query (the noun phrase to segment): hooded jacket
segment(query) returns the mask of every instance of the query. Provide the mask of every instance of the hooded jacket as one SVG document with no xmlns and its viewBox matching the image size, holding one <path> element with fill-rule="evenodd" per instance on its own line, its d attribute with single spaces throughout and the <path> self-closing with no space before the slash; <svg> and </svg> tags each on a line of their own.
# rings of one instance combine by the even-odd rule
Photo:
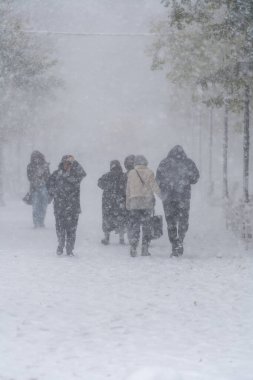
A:
<svg viewBox="0 0 253 380">
<path fill-rule="evenodd" d="M 50 196 L 53 197 L 54 203 L 54 213 L 66 217 L 78 214 L 81 212 L 80 201 L 80 186 L 81 182 L 86 175 L 86 173 L 82 167 L 78 162 L 74 160 L 71 167 L 69 171 L 64 170 L 64 156 L 57 170 L 53 172 L 48 181 L 47 184 L 48 191 Z"/>
<path fill-rule="evenodd" d="M 103 190 L 102 201 L 103 227 L 104 232 L 110 232 L 119 228 L 119 225 L 123 223 L 123 220 L 125 216 L 125 188 L 126 178 L 123 172 L 119 160 L 113 160 L 110 164 L 110 171 L 104 174 L 98 181 L 98 187 Z"/>
<path fill-rule="evenodd" d="M 157 182 L 161 191 L 163 201 L 185 201 L 190 200 L 191 196 L 191 185 L 197 183 L 199 176 L 199 172 L 195 164 L 192 160 L 188 158 L 181 146 L 177 145 L 170 151 L 168 155 L 165 159 L 161 161 L 157 170 L 156 177 Z"/>
<path fill-rule="evenodd" d="M 30 183 L 30 185 L 31 191 L 35 191 L 39 188 L 46 185 L 46 183 L 50 175 L 49 166 L 49 165 L 46 161 L 44 156 L 41 152 L 37 151 L 35 151 L 31 154 L 31 158 L 30 162 L 27 167 L 27 176 Z"/>
</svg>

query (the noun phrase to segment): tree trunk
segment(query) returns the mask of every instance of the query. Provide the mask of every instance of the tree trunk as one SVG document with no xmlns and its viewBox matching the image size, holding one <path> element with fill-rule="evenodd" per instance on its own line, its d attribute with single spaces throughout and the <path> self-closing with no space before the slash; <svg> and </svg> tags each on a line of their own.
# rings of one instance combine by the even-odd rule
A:
<svg viewBox="0 0 253 380">
<path fill-rule="evenodd" d="M 249 160 L 250 138 L 249 127 L 250 113 L 249 109 L 250 95 L 250 90 L 248 85 L 245 85 L 245 94 L 244 115 L 244 131 L 243 152 L 243 185 L 244 199 L 246 203 L 249 202 Z"/>
<path fill-rule="evenodd" d="M 228 199 L 229 198 L 228 185 L 228 107 L 229 106 L 225 105 L 224 125 L 223 147 L 223 197 L 224 199 Z"/>
<path fill-rule="evenodd" d="M 0 141 L 0 206 L 3 206 L 4 204 L 4 187 L 3 185 L 4 169 L 3 156 L 4 158 L 3 151 L 3 143 L 4 142 Z"/>
<path fill-rule="evenodd" d="M 209 139 L 209 196 L 211 196 L 212 195 L 214 190 L 213 175 L 213 108 L 211 108 L 210 111 L 210 120 Z"/>
</svg>

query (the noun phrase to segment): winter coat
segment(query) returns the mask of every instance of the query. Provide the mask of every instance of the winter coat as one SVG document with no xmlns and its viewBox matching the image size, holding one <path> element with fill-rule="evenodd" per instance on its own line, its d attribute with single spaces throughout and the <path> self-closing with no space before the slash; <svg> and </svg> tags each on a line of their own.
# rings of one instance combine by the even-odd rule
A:
<svg viewBox="0 0 253 380">
<path fill-rule="evenodd" d="M 186 156 L 185 152 L 181 146 L 176 146 L 169 152 L 168 157 L 161 161 L 157 170 L 156 177 L 157 182 L 160 188 L 163 201 L 167 203 L 173 201 L 185 202 L 186 204 L 189 203 L 191 196 L 191 185 L 197 183 L 199 176 L 199 172 L 194 162 Z"/>
<path fill-rule="evenodd" d="M 46 185 L 48 179 L 50 175 L 49 166 L 49 165 L 46 161 L 44 155 L 38 151 L 34 151 L 31 156 L 31 160 L 27 167 L 27 176 L 30 183 L 30 188 L 31 192 L 35 191 L 39 188 Z"/>
<path fill-rule="evenodd" d="M 135 165 L 135 168 L 129 172 L 127 181 L 126 196 L 126 206 L 128 210 L 143 209 L 153 209 L 155 200 L 154 193 L 160 196 L 160 191 L 155 179 L 153 171 L 145 165 Z"/>
<path fill-rule="evenodd" d="M 80 186 L 81 182 L 86 175 L 86 173 L 80 164 L 76 161 L 74 161 L 72 167 L 68 172 L 63 169 L 63 163 L 60 164 L 58 170 L 54 171 L 47 182 L 47 186 L 49 195 L 53 197 L 54 203 L 54 211 L 55 215 L 61 216 L 65 218 L 72 217 L 80 213 L 81 213 L 80 200 Z"/>
<path fill-rule="evenodd" d="M 102 176 L 98 181 L 98 187 L 103 190 L 102 201 L 103 232 L 107 232 L 116 231 L 124 225 L 124 220 L 126 216 L 125 202 L 125 198 L 126 178 L 123 172 L 119 162 L 115 160 L 111 162 L 111 170 Z"/>
</svg>

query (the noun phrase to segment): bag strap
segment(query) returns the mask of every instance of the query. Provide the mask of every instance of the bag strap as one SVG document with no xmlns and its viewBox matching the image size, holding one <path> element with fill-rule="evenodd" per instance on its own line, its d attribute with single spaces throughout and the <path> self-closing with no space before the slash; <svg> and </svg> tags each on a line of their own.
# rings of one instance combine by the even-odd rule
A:
<svg viewBox="0 0 253 380">
<path fill-rule="evenodd" d="M 135 170 L 143 186 L 145 186 L 146 185 L 139 173 L 135 168 Z"/>
<path fill-rule="evenodd" d="M 146 186 L 146 184 L 143 180 L 141 176 L 137 170 L 135 169 L 134 169 L 136 172 L 143 186 Z M 153 218 L 155 215 L 155 209 L 153 206 L 152 214 Z"/>
</svg>

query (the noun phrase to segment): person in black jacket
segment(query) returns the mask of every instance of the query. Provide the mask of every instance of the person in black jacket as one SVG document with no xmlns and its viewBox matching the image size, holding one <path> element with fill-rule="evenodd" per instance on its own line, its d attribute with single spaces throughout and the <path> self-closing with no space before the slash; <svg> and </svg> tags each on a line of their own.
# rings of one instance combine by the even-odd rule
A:
<svg viewBox="0 0 253 380">
<path fill-rule="evenodd" d="M 102 244 L 107 245 L 109 244 L 110 236 L 110 232 L 114 231 L 119 234 L 119 240 L 120 244 L 124 244 L 124 231 L 126 212 L 126 196 L 125 192 L 126 186 L 126 179 L 119 161 L 118 160 L 114 160 L 110 162 L 110 171 L 102 176 L 98 181 L 98 186 L 103 190 L 102 201 L 102 227 L 105 237 L 101 240 Z"/>
<path fill-rule="evenodd" d="M 27 176 L 30 183 L 30 192 L 32 200 L 33 216 L 33 222 L 35 228 L 39 228 L 44 227 L 44 223 L 48 202 L 48 195 L 46 185 L 46 183 L 50 175 L 49 167 L 49 163 L 47 163 L 43 154 L 38 151 L 34 151 L 31 155 L 31 160 L 27 167 Z"/>
<path fill-rule="evenodd" d="M 183 243 L 189 224 L 189 216 L 191 193 L 191 185 L 197 183 L 199 176 L 199 172 L 194 162 L 187 157 L 182 147 L 177 144 L 169 153 L 167 157 L 159 164 L 156 175 L 156 179 L 161 191 L 165 216 L 167 223 L 169 239 L 172 245 L 172 256 L 178 256 L 183 254 Z"/>
<path fill-rule="evenodd" d="M 80 164 L 76 161 L 72 155 L 64 155 L 57 170 L 51 175 L 48 181 L 47 186 L 49 194 L 53 197 L 54 203 L 54 212 L 56 223 L 56 230 L 58 241 L 57 255 L 62 255 L 65 244 L 66 246 L 66 251 L 67 255 L 73 255 L 73 251 L 76 237 L 76 232 L 79 216 L 81 212 L 80 201 L 80 186 L 81 182 L 86 175 L 85 171 Z"/>
</svg>

